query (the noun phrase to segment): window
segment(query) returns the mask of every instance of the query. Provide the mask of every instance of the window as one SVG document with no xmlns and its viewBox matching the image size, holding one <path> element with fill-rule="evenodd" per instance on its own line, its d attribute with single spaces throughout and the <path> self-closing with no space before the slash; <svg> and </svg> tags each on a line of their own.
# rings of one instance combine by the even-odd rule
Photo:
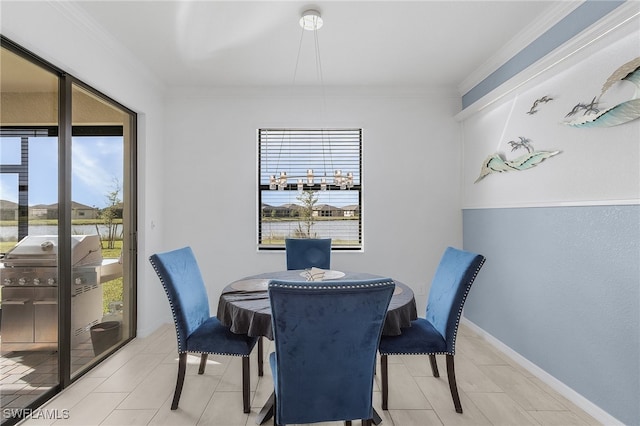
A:
<svg viewBox="0 0 640 426">
<path fill-rule="evenodd" d="M 284 238 L 332 238 L 332 249 L 356 250 L 362 248 L 362 129 L 258 129 L 258 245 L 261 250 L 284 249 Z"/>
</svg>

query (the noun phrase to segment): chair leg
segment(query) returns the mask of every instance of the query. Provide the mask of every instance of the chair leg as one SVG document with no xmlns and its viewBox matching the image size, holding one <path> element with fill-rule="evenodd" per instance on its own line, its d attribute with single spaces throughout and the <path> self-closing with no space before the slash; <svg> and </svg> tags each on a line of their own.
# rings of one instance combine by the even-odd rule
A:
<svg viewBox="0 0 640 426">
<path fill-rule="evenodd" d="M 243 405 L 243 413 L 250 413 L 250 404 L 249 400 L 250 392 L 250 370 L 249 357 L 245 355 L 242 359 L 242 383 Z"/>
<path fill-rule="evenodd" d="M 200 366 L 199 367 L 198 374 L 200 374 L 200 375 L 204 373 L 208 356 L 208 354 L 206 353 L 202 353 L 201 356 Z"/>
<path fill-rule="evenodd" d="M 263 375 L 263 367 L 264 355 L 263 342 L 263 338 L 261 335 L 258 339 L 258 374 L 261 378 Z"/>
<path fill-rule="evenodd" d="M 373 420 L 371 419 L 363 419 L 361 422 L 362 426 L 373 426 Z"/>
<path fill-rule="evenodd" d="M 171 410 L 176 410 L 178 406 L 183 386 L 185 376 L 187 356 L 187 353 L 180 353 L 179 356 L 178 372 L 176 386 L 175 388 L 173 402 L 172 400 Z"/>
<path fill-rule="evenodd" d="M 352 424 L 351 420 L 347 420 L 343 423 L 345 423 L 345 426 L 352 426 Z"/>
<path fill-rule="evenodd" d="M 446 357 L 447 373 L 449 384 L 450 389 L 454 404 L 455 410 L 458 414 L 463 412 L 457 388 L 455 373 L 454 360 L 454 356 L 447 354 Z"/>
<path fill-rule="evenodd" d="M 281 426 L 277 415 L 277 400 L 275 395 L 275 391 L 274 391 L 271 396 L 273 404 L 272 407 L 273 411 L 274 425 L 277 426 Z M 268 400 L 267 403 L 269 402 Z"/>
<path fill-rule="evenodd" d="M 436 360 L 436 356 L 434 354 L 430 354 L 429 357 L 429 359 L 432 371 L 434 377 L 439 377 L 439 373 L 437 364 Z"/>
<path fill-rule="evenodd" d="M 387 355 L 381 354 L 380 364 L 381 374 L 382 396 L 382 410 L 388 410 L 388 362 Z"/>
</svg>

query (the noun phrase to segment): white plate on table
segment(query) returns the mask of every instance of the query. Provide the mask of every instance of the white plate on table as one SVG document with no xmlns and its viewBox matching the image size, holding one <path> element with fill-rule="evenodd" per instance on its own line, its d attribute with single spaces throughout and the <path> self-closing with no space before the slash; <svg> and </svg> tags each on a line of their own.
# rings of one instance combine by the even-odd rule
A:
<svg viewBox="0 0 640 426">
<path fill-rule="evenodd" d="M 231 283 L 231 288 L 238 291 L 266 291 L 270 280 L 268 279 L 247 279 L 241 280 Z"/>
<path fill-rule="evenodd" d="M 328 280 L 338 279 L 344 277 L 345 273 L 340 271 L 332 270 L 325 270 L 314 268 L 310 270 L 306 270 L 300 273 L 300 276 L 306 279 L 310 273 L 314 275 L 320 275 L 320 273 L 323 273 L 321 281 Z"/>
</svg>

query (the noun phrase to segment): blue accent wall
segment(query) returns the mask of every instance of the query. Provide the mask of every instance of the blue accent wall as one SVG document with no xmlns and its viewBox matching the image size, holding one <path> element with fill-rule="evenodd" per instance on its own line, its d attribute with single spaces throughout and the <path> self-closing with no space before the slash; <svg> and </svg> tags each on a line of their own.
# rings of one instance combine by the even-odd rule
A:
<svg viewBox="0 0 640 426">
<path fill-rule="evenodd" d="M 501 66 L 482 81 L 462 96 L 462 109 L 466 108 L 555 49 L 566 42 L 625 2 L 624 0 L 609 0 L 605 1 L 587 0 L 565 17 Z"/>
<path fill-rule="evenodd" d="M 605 206 L 472 209 L 463 211 L 464 248 L 485 255 L 487 260 L 472 289 L 465 307 L 465 317 L 626 425 L 640 425 L 640 230 L 640 205 Z"/>
</svg>

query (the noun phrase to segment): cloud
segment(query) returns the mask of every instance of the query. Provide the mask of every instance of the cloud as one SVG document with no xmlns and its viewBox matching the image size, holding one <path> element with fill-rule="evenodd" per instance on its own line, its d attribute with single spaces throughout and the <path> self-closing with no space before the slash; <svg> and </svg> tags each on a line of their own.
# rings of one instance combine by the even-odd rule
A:
<svg viewBox="0 0 640 426">
<path fill-rule="evenodd" d="M 0 178 L 0 199 L 14 202 L 18 202 L 17 184 L 14 178 L 12 180 L 12 176 L 6 175 L 2 175 Z"/>
<path fill-rule="evenodd" d="M 74 201 L 92 205 L 103 205 L 106 201 L 106 194 L 113 191 L 116 180 L 122 184 L 122 149 L 121 140 L 116 143 L 109 140 L 92 138 L 85 140 L 74 140 L 72 164 Z"/>
</svg>

